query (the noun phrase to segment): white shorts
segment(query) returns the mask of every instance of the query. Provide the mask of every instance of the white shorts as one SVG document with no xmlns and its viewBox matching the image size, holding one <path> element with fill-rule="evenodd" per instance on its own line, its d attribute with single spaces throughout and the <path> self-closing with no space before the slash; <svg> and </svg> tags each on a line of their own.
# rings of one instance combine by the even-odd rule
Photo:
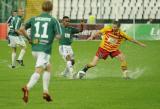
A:
<svg viewBox="0 0 160 109">
<path fill-rule="evenodd" d="M 50 64 L 50 55 L 43 52 L 39 52 L 33 51 L 32 54 L 36 60 L 36 64 L 35 67 L 41 67 L 46 68 L 47 65 Z"/>
<path fill-rule="evenodd" d="M 66 56 L 69 55 L 71 56 L 71 59 L 74 59 L 74 56 L 73 51 L 71 46 L 64 45 L 60 45 L 59 48 L 59 52 L 64 59 L 65 60 L 66 60 Z"/>
<path fill-rule="evenodd" d="M 21 36 L 13 36 L 9 35 L 10 45 L 12 47 L 16 47 L 18 45 L 22 46 L 26 46 L 26 44 L 23 37 Z"/>
</svg>

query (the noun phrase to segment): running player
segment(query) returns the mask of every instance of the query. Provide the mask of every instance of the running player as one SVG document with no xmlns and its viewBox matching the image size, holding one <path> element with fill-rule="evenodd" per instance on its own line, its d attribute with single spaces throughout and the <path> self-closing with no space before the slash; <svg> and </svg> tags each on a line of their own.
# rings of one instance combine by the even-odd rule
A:
<svg viewBox="0 0 160 109">
<path fill-rule="evenodd" d="M 28 102 L 29 90 L 36 84 L 40 77 L 40 74 L 43 73 L 43 99 L 44 99 L 49 102 L 53 100 L 52 99 L 49 93 L 48 86 L 49 86 L 51 71 L 50 57 L 51 55 L 52 45 L 53 41 L 57 34 L 62 34 L 61 33 L 61 28 L 59 22 L 54 18 L 50 15 L 51 10 L 52 12 L 53 6 L 52 2 L 47 0 L 43 2 L 42 7 L 43 12 L 38 16 L 32 18 L 27 21 L 23 28 L 21 28 L 21 31 L 25 37 L 26 36 L 30 41 L 32 46 L 32 53 L 34 57 L 36 60 L 35 70 L 31 77 L 29 81 L 22 89 L 24 95 L 23 97 L 23 101 L 27 103 Z M 31 28 L 31 37 L 30 39 L 26 31 L 29 28 Z M 59 35 L 56 37 L 60 39 Z"/>
</svg>

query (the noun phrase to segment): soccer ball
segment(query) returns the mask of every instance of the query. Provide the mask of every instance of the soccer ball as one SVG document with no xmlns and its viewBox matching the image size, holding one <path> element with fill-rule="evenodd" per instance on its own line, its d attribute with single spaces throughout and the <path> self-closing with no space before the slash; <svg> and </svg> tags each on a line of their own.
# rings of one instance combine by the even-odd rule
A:
<svg viewBox="0 0 160 109">
<path fill-rule="evenodd" d="M 83 71 L 78 71 L 77 76 L 77 78 L 81 79 L 87 74 Z"/>
</svg>

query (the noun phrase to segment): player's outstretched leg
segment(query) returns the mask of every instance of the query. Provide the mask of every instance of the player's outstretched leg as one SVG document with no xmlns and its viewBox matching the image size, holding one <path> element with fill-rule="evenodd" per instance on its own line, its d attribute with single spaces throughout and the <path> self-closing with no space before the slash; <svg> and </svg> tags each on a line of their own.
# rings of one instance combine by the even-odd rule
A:
<svg viewBox="0 0 160 109">
<path fill-rule="evenodd" d="M 117 56 L 115 57 L 121 62 L 121 66 L 122 74 L 123 78 L 127 80 L 131 78 L 128 76 L 128 68 L 127 63 L 125 57 L 123 53 L 121 53 Z"/>
<path fill-rule="evenodd" d="M 88 71 L 89 68 L 94 67 L 95 67 L 99 59 L 99 57 L 98 56 L 94 56 L 94 57 L 92 61 L 93 62 L 88 63 L 90 64 L 85 65 L 85 67 L 77 73 L 73 75 L 75 76 L 72 77 L 77 78 L 81 79 L 85 77 L 83 76 L 85 76 L 87 71 Z"/>
</svg>

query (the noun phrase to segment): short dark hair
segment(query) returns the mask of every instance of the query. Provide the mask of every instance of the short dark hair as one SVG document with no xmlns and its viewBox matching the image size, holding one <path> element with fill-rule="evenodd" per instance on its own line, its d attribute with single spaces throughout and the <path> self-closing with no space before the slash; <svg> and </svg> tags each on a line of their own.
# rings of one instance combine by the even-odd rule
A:
<svg viewBox="0 0 160 109">
<path fill-rule="evenodd" d="M 13 10 L 12 12 L 17 12 L 17 10 Z"/>
<path fill-rule="evenodd" d="M 64 16 L 63 19 L 68 18 L 69 20 L 69 17 L 68 16 Z"/>
<path fill-rule="evenodd" d="M 116 27 L 120 27 L 121 25 L 119 21 L 114 20 L 112 23 L 113 24 L 118 26 Z"/>
<path fill-rule="evenodd" d="M 42 10 L 46 12 L 48 12 L 52 11 L 53 7 L 53 5 L 51 1 L 47 0 L 43 2 L 42 5 Z"/>
</svg>

